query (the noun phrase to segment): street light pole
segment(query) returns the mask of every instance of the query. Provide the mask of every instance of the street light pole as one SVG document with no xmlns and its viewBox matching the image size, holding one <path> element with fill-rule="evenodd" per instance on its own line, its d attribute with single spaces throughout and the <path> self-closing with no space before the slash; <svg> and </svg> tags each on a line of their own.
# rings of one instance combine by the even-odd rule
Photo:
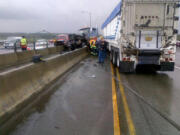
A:
<svg viewBox="0 0 180 135">
<path fill-rule="evenodd" d="M 90 32 L 91 30 L 91 24 L 92 26 L 91 22 L 92 18 L 91 12 L 89 12 L 90 20 Z"/>
<path fill-rule="evenodd" d="M 90 24 L 89 36 L 91 35 L 91 31 L 92 23 L 92 16 L 91 12 L 86 11 L 82 11 L 82 13 L 86 13 L 89 14 L 90 22 L 90 23 L 89 26 Z"/>
</svg>

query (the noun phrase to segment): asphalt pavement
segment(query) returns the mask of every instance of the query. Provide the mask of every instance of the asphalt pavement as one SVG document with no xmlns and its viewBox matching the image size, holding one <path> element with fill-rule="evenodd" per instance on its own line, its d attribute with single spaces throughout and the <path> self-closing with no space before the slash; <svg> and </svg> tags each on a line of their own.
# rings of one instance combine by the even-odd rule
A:
<svg viewBox="0 0 180 135">
<path fill-rule="evenodd" d="M 34 108 L 35 112 L 28 117 L 25 121 L 20 124 L 12 134 L 13 135 L 106 135 L 112 135 L 114 130 L 113 125 L 113 118 L 112 99 L 111 78 L 109 73 L 110 69 L 110 63 L 107 61 L 105 65 L 98 64 L 96 58 L 90 57 L 77 65 L 70 71 L 66 74 L 64 78 L 60 80 L 59 84 L 60 84 L 55 93 L 50 96 L 48 101 L 44 102 L 42 99 L 42 104 L 37 106 Z"/>
<path fill-rule="evenodd" d="M 180 76 L 180 48 L 177 49 L 176 68 L 174 72 L 139 73 L 127 74 L 120 74 L 115 67 L 110 68 L 110 63 L 108 59 L 104 65 L 97 63 L 97 58 L 91 56 L 80 63 L 70 70 L 58 83 L 59 83 L 58 87 L 53 94 L 49 95 L 48 100 L 42 98 L 42 102 L 37 107 L 33 108 L 34 112 L 18 125 L 14 131 L 10 135 L 72 135 L 115 135 L 180 135 L 180 83 L 179 84 Z"/>
</svg>

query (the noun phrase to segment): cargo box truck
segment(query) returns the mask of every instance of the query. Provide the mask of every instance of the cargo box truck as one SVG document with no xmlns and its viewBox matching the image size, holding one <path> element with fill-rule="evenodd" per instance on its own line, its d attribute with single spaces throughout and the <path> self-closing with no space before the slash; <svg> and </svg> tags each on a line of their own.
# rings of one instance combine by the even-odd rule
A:
<svg viewBox="0 0 180 135">
<path fill-rule="evenodd" d="M 110 52 L 110 58 L 113 64 L 119 67 L 120 72 L 134 72 L 137 66 L 142 65 L 152 67 L 157 71 L 174 71 L 175 64 L 176 42 L 178 30 L 179 13 L 178 10 L 180 6 L 180 0 L 121 0 L 117 6 L 106 20 L 102 26 L 102 29 L 105 40 L 109 43 L 108 48 Z"/>
</svg>

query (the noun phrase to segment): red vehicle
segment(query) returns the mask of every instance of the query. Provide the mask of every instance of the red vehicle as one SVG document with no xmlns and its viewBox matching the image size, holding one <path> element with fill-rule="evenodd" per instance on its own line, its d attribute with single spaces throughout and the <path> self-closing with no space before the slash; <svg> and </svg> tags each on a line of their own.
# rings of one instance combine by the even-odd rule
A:
<svg viewBox="0 0 180 135">
<path fill-rule="evenodd" d="M 74 35 L 72 34 L 61 34 L 56 36 L 56 40 L 54 44 L 56 45 L 54 46 L 60 46 L 62 45 L 66 48 L 64 49 L 69 49 L 74 50 Z"/>
<path fill-rule="evenodd" d="M 55 40 L 56 45 L 62 45 L 66 44 L 69 39 L 68 35 L 66 34 L 60 34 L 62 35 L 57 35 L 56 38 L 56 42 Z"/>
</svg>

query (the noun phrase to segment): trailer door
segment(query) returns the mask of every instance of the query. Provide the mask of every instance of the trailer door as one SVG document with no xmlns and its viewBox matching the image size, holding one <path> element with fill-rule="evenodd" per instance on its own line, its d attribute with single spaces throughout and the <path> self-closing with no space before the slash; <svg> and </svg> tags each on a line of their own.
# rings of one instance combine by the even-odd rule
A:
<svg viewBox="0 0 180 135">
<path fill-rule="evenodd" d="M 150 50 L 155 49 L 159 49 L 161 46 L 161 37 L 159 33 L 159 31 L 145 31 L 139 30 L 136 38 L 137 43 L 136 41 L 136 47 L 140 49 L 152 49 Z"/>
</svg>

